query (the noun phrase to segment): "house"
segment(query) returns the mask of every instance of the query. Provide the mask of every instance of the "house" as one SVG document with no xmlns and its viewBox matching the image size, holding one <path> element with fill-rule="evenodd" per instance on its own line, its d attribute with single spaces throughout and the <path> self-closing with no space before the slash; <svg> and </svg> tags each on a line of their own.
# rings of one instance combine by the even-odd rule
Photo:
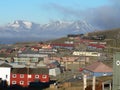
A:
<svg viewBox="0 0 120 90">
<path fill-rule="evenodd" d="M 48 54 L 41 53 L 43 54 L 39 53 L 39 51 L 34 51 L 27 49 L 29 50 L 26 50 L 22 52 L 18 52 L 18 55 L 17 56 L 21 58 L 21 57 L 25 58 L 26 56 L 27 58 L 30 57 L 28 58 L 32 57 L 36 58 L 43 57 L 48 57 Z"/>
<path fill-rule="evenodd" d="M 74 41 L 66 41 L 63 43 L 68 44 L 74 44 Z"/>
<path fill-rule="evenodd" d="M 85 44 L 85 45 L 89 44 L 92 40 L 86 39 L 80 39 L 80 43 L 79 41 L 80 44 Z"/>
<path fill-rule="evenodd" d="M 20 57 L 22 58 L 15 57 L 13 58 L 14 62 L 14 63 L 23 64 L 27 64 L 28 62 L 33 63 L 38 63 L 39 61 L 39 59 L 37 58 L 33 58 L 31 57 L 30 59 L 29 57 L 27 58 L 28 57 L 24 58 Z"/>
<path fill-rule="evenodd" d="M 94 76 L 98 77 L 103 76 L 107 76 L 112 75 L 112 68 L 108 66 L 101 62 L 94 62 L 96 63 L 92 63 L 91 65 L 85 67 L 83 71 L 83 73 L 87 75 L 89 77 Z"/>
<path fill-rule="evenodd" d="M 42 49 L 52 49 L 52 48 L 49 43 L 48 45 L 46 44 L 42 46 Z"/>
<path fill-rule="evenodd" d="M 52 68 L 50 69 L 49 70 L 49 75 L 53 76 L 57 76 L 57 75 L 61 74 L 61 72 L 60 68 Z"/>
<path fill-rule="evenodd" d="M 57 43 L 53 43 L 49 45 L 54 48 L 62 48 L 72 50 L 74 48 L 74 44 L 69 44 Z"/>
<path fill-rule="evenodd" d="M 33 46 L 32 45 L 31 50 L 35 51 L 39 51 L 40 47 Z"/>
<path fill-rule="evenodd" d="M 73 39 L 82 37 L 84 34 L 69 34 L 66 36 L 70 39 Z"/>
<path fill-rule="evenodd" d="M 10 85 L 10 76 L 11 68 L 12 66 L 7 63 L 3 61 L 0 61 L 0 78 L 5 81 L 7 81 L 7 84 Z"/>
<path fill-rule="evenodd" d="M 40 44 L 39 42 L 37 46 L 42 48 L 43 49 L 49 49 L 53 48 L 49 45 L 51 44 L 45 44 L 47 43 L 40 42 Z"/>
<path fill-rule="evenodd" d="M 43 49 L 39 49 L 39 53 L 42 54 L 56 54 L 57 50 L 58 49 L 54 49 L 50 48 L 50 49 L 45 48 Z"/>
<path fill-rule="evenodd" d="M 25 87 L 29 85 L 30 83 L 35 82 L 40 82 L 45 83 L 49 82 L 50 78 L 49 77 L 49 69 L 44 67 L 39 67 L 35 68 L 31 67 L 26 67 L 23 65 L 21 66 L 16 64 L 4 62 L 5 61 L 0 61 L 0 79 L 7 82 L 8 85 L 16 85 L 14 84 L 20 85 Z"/>
<path fill-rule="evenodd" d="M 60 67 L 60 63 L 56 60 L 50 60 L 50 61 L 47 66 L 50 68 L 55 68 Z"/>
<path fill-rule="evenodd" d="M 24 67 L 26 68 L 12 68 L 11 70 L 11 74 L 10 79 L 11 77 L 10 81 L 10 85 L 15 85 L 15 84 L 25 87 L 29 85 L 31 84 L 29 83 L 36 82 L 43 82 L 44 83 L 49 82 L 50 78 L 49 80 L 49 72 L 48 68 L 28 68 Z"/>
<path fill-rule="evenodd" d="M 94 52 L 82 51 L 75 51 L 74 50 L 73 55 L 78 56 L 88 56 L 97 57 L 101 55 L 102 54 L 98 52 Z"/>
<path fill-rule="evenodd" d="M 88 50 L 104 50 L 105 46 L 106 45 L 98 44 L 89 44 L 87 47 Z"/>
</svg>

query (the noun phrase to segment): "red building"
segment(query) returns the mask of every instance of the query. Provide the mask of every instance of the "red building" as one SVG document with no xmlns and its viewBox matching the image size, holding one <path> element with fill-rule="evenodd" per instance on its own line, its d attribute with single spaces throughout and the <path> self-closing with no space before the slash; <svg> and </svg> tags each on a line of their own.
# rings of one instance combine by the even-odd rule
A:
<svg viewBox="0 0 120 90">
<path fill-rule="evenodd" d="M 98 48 L 104 49 L 105 47 L 105 45 L 99 44 L 90 44 L 87 46 Z"/>
<path fill-rule="evenodd" d="M 30 83 L 31 82 L 45 82 L 43 83 L 49 82 L 49 72 L 48 68 L 12 68 L 11 71 L 10 81 L 10 85 L 16 85 L 14 84 L 20 85 L 24 87 L 28 86 Z"/>
</svg>

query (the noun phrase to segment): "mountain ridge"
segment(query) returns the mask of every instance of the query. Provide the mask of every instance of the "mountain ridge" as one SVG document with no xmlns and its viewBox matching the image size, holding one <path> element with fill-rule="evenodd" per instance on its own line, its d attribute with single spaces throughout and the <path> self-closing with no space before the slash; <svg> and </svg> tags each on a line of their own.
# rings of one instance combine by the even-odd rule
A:
<svg viewBox="0 0 120 90">
<path fill-rule="evenodd" d="M 68 34 L 77 34 L 90 32 L 95 30 L 94 27 L 85 21 L 70 21 L 72 22 L 66 21 L 56 21 L 50 22 L 46 24 L 40 24 L 28 21 L 22 20 L 16 20 L 4 26 L 1 26 L 0 29 L 0 38 L 25 38 L 26 40 L 31 38 L 32 41 L 32 37 L 34 41 L 35 38 L 42 38 L 42 39 L 44 38 L 49 39 L 61 37 L 66 36 Z"/>
</svg>

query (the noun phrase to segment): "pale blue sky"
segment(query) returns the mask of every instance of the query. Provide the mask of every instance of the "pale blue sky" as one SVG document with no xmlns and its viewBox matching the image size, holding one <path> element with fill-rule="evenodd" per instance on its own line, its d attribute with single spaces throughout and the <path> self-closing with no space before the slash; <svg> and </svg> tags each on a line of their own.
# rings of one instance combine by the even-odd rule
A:
<svg viewBox="0 0 120 90">
<path fill-rule="evenodd" d="M 112 4 L 111 0 L 0 0 L 0 25 L 3 25 L 11 22 L 15 20 L 25 20 L 40 23 L 48 23 L 49 21 L 56 20 L 73 20 L 86 18 L 84 16 L 84 14 L 89 14 L 89 12 L 87 13 L 83 11 L 85 11 L 94 9 L 105 6 L 108 6 Z"/>
</svg>

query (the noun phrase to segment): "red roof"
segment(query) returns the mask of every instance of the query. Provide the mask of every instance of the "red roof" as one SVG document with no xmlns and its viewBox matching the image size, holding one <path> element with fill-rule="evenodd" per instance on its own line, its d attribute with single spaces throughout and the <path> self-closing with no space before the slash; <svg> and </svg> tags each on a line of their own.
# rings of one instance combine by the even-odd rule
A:
<svg viewBox="0 0 120 90">
<path fill-rule="evenodd" d="M 87 45 L 90 46 L 98 48 L 105 48 L 105 45 L 97 44 L 91 44 Z"/>
<path fill-rule="evenodd" d="M 84 68 L 87 70 L 94 72 L 112 72 L 112 68 L 106 65 L 101 62 L 96 62 Z"/>
</svg>

